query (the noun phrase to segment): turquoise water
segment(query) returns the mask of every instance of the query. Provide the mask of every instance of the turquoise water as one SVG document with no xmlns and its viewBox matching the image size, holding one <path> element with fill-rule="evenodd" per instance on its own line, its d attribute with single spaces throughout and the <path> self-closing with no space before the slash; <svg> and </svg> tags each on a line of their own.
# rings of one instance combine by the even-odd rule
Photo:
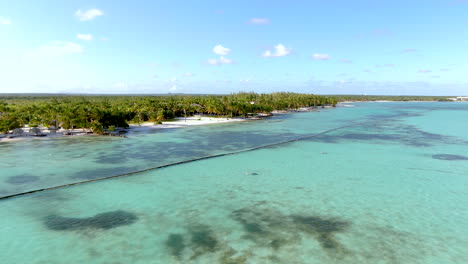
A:
<svg viewBox="0 0 468 264">
<path fill-rule="evenodd" d="M 128 139 L 92 138 L 74 138 L 1 143 L 0 191 L 9 194 L 146 168 L 177 161 L 238 150 L 316 134 L 308 139 L 247 152 L 183 164 L 124 177 L 68 187 L 0 201 L 0 248 L 3 263 L 468 263 L 468 121 L 468 103 L 360 103 L 351 108 L 326 109 L 320 112 L 289 114 L 264 121 L 169 130 L 150 133 L 131 133 Z M 25 181 L 14 182 L 15 176 L 36 176 L 33 181 Z M 318 133 L 339 127 L 343 128 L 322 134 Z"/>
<path fill-rule="evenodd" d="M 264 121 L 214 125 L 176 129 L 154 129 L 146 132 L 134 131 L 129 133 L 129 138 L 101 137 L 89 137 L 45 138 L 16 142 L 0 142 L 0 159 L 4 162 L 0 163 L 0 196 L 2 196 L 81 181 L 100 178 L 141 170 L 191 159 L 236 151 L 301 137 L 329 129 L 335 128 L 337 124 L 344 125 L 354 122 L 367 113 L 363 108 L 345 115 L 337 114 L 348 109 L 320 109 L 321 112 L 280 115 Z"/>
</svg>

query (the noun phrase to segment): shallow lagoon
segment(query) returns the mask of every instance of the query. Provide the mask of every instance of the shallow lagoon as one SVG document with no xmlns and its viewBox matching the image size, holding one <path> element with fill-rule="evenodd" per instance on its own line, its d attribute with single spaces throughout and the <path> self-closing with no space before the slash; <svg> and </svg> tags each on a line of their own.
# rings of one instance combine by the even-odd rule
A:
<svg viewBox="0 0 468 264">
<path fill-rule="evenodd" d="M 316 134 L 334 128 L 358 124 L 300 141 L 233 155 L 204 160 L 128 176 L 44 192 L 0 201 L 0 247 L 4 263 L 468 263 L 468 161 L 458 157 L 468 157 L 468 122 L 464 121 L 468 112 L 468 104 L 444 103 L 366 103 L 355 107 L 325 110 L 318 113 L 301 113 L 282 116 L 260 122 L 160 131 L 148 134 L 130 134 L 129 140 L 101 138 L 78 138 L 17 142 L 0 145 L 2 152 L 1 179 L 5 179 L 0 186 L 4 193 L 27 190 L 40 186 L 49 186 L 155 166 L 185 159 L 233 151 Z M 20 183 L 6 182 L 5 172 L 14 172 L 8 176 L 38 176 L 39 180 L 29 181 L 25 178 L 17 178 Z M 54 158 L 40 158 L 40 153 L 52 154 Z M 19 160 L 25 155 L 30 158 L 28 162 Z M 74 155 L 82 157 L 80 161 L 71 159 Z M 170 147 L 179 155 L 171 155 Z"/>
</svg>

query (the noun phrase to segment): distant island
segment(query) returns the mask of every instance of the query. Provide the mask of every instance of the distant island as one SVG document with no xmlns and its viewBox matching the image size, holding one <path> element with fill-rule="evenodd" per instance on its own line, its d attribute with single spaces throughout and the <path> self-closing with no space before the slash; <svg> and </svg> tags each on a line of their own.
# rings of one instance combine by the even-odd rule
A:
<svg viewBox="0 0 468 264">
<path fill-rule="evenodd" d="M 457 101 L 458 97 L 454 96 L 414 96 L 406 95 L 402 96 L 382 95 L 333 95 L 339 102 L 350 101 L 360 102 L 379 101 L 403 101 L 401 102 L 408 101 L 435 101 L 444 102 Z"/>
</svg>

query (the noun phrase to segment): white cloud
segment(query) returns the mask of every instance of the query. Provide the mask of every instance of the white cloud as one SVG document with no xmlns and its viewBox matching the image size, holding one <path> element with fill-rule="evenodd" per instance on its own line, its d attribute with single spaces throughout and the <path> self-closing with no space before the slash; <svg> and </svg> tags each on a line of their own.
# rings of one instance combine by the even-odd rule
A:
<svg viewBox="0 0 468 264">
<path fill-rule="evenodd" d="M 331 56 L 327 54 L 323 54 L 315 53 L 317 54 L 313 54 L 312 58 L 315 60 L 328 60 L 332 57 Z"/>
<path fill-rule="evenodd" d="M 239 82 L 242 83 L 248 83 L 252 80 L 248 78 L 246 79 L 240 79 Z"/>
<path fill-rule="evenodd" d="M 173 92 L 178 90 L 177 85 L 173 85 L 169 90 L 169 91 Z"/>
<path fill-rule="evenodd" d="M 0 25 L 8 25 L 12 24 L 11 20 L 7 18 L 3 17 L 0 16 Z"/>
<path fill-rule="evenodd" d="M 82 11 L 81 9 L 77 11 L 76 10 L 75 16 L 81 21 L 89 21 L 94 19 L 99 16 L 101 16 L 104 14 L 101 10 L 97 9 L 90 9 L 86 11 Z"/>
<path fill-rule="evenodd" d="M 90 34 L 77 34 L 76 37 L 81 40 L 84 40 L 89 41 L 93 40 L 93 36 Z"/>
<path fill-rule="evenodd" d="M 213 52 L 218 55 L 227 55 L 229 54 L 231 50 L 228 48 L 226 48 L 221 45 L 217 45 L 213 48 Z"/>
<path fill-rule="evenodd" d="M 190 72 L 186 72 L 185 74 L 184 72 L 184 76 L 189 77 L 193 77 L 194 75 L 194 74 Z"/>
<path fill-rule="evenodd" d="M 61 56 L 69 54 L 74 54 L 83 52 L 83 48 L 81 45 L 71 42 L 56 41 L 54 42 L 49 43 L 51 44 L 44 45 L 38 48 L 36 54 L 40 55 L 49 56 Z"/>
<path fill-rule="evenodd" d="M 282 44 L 279 44 L 274 47 L 274 51 L 267 50 L 261 55 L 264 57 L 280 57 L 287 56 L 291 54 L 292 49 L 286 47 Z"/>
<path fill-rule="evenodd" d="M 422 69 L 417 72 L 421 73 L 430 73 L 433 71 L 426 69 Z"/>
<path fill-rule="evenodd" d="M 225 58 L 221 56 L 219 60 L 222 64 L 232 64 L 232 60 L 230 59 Z"/>
<path fill-rule="evenodd" d="M 253 18 L 248 21 L 249 24 L 261 25 L 265 25 L 270 24 L 270 20 L 267 18 Z"/>
<path fill-rule="evenodd" d="M 208 64 L 214 65 L 231 64 L 234 62 L 231 59 L 225 58 L 222 56 L 218 59 L 210 59 L 208 60 Z"/>
<path fill-rule="evenodd" d="M 351 64 L 354 62 L 351 60 L 347 59 L 343 59 L 339 61 L 339 62 L 347 64 Z"/>
</svg>

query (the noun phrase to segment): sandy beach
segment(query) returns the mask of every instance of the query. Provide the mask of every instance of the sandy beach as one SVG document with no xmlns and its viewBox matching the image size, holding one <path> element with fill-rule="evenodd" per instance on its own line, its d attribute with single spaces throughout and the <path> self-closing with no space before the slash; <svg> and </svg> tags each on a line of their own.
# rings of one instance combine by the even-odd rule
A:
<svg viewBox="0 0 468 264">
<path fill-rule="evenodd" d="M 117 128 L 116 130 L 126 130 L 130 131 L 134 130 L 155 129 L 182 128 L 181 127 L 205 125 L 240 122 L 254 120 L 256 119 L 251 118 L 226 118 L 210 117 L 192 116 L 187 118 L 183 117 L 179 117 L 172 121 L 166 121 L 161 124 L 156 124 L 153 122 L 146 122 L 139 124 L 129 124 L 129 128 L 125 129 L 121 129 Z M 60 137 L 71 136 L 66 133 L 71 133 L 75 136 L 98 136 L 98 135 L 86 133 L 86 130 L 80 129 L 66 130 L 62 129 L 58 130 L 54 133 L 52 133 L 47 129 L 41 129 L 41 132 L 47 136 L 41 137 L 33 136 L 32 134 L 27 132 L 30 129 L 27 127 L 22 128 L 25 132 L 21 135 L 15 135 L 11 134 L 5 135 L 0 135 L 0 142 L 8 142 L 24 140 L 31 139 L 43 139 Z"/>
<path fill-rule="evenodd" d="M 241 118 L 228 118 L 208 117 L 192 116 L 186 118 L 182 117 L 178 117 L 173 121 L 166 121 L 161 124 L 156 124 L 153 122 L 146 122 L 139 124 L 130 124 L 130 129 L 136 129 L 144 127 L 149 128 L 165 129 L 166 128 L 177 128 L 189 126 L 208 125 L 215 124 L 228 123 L 248 121 L 253 119 Z"/>
<path fill-rule="evenodd" d="M 219 117 L 202 116 L 178 117 L 170 121 L 165 121 L 161 124 L 157 124 L 153 122 L 145 122 L 138 124 L 129 124 L 129 128 L 116 128 L 116 131 L 140 131 L 150 129 L 162 129 L 179 128 L 191 126 L 210 125 L 218 124 L 242 122 L 262 119 L 262 118 L 271 116 L 274 114 L 287 114 L 293 112 L 298 112 L 319 111 L 314 108 L 309 107 L 305 107 L 294 110 L 276 110 L 269 113 L 260 113 L 253 117 L 243 118 L 237 117 L 233 118 Z M 21 134 L 0 134 L 0 142 L 8 142 L 32 139 L 42 139 L 72 136 L 100 136 L 89 132 L 92 130 L 86 129 L 69 129 L 71 130 L 60 129 L 52 132 L 44 127 L 40 127 L 41 131 L 41 134 L 46 135 L 41 137 L 35 136 L 29 132 L 31 128 L 27 127 L 20 128 L 25 132 Z M 120 135 L 118 133 L 111 135 Z"/>
</svg>

